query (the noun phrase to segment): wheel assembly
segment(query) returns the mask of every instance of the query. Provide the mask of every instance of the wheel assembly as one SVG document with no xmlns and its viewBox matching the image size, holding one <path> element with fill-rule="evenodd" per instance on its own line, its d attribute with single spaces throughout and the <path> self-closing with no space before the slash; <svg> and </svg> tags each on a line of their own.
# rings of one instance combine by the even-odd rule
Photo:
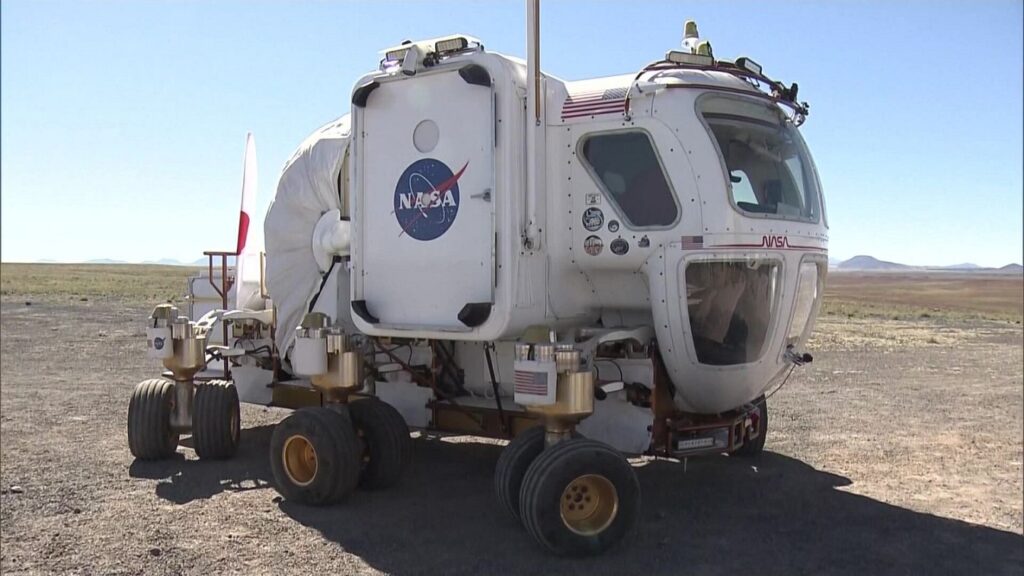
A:
<svg viewBox="0 0 1024 576">
<path fill-rule="evenodd" d="M 621 454 L 603 443 L 586 439 L 573 439 L 563 441 L 543 451 L 528 468 L 520 492 L 520 516 L 527 530 L 542 546 L 554 553 L 568 555 L 585 555 L 601 553 L 622 540 L 634 526 L 638 516 L 640 500 L 639 484 L 633 469 Z"/>
<path fill-rule="evenodd" d="M 372 397 L 348 403 L 348 410 L 357 435 L 362 440 L 360 486 L 371 489 L 386 488 L 397 483 L 411 456 L 411 440 L 408 428 L 401 414 L 393 406 Z"/>
<path fill-rule="evenodd" d="M 240 435 L 240 414 L 238 393 L 234 384 L 219 379 L 196 385 L 192 419 L 194 449 L 199 457 L 205 459 L 226 459 L 232 457 L 237 451 Z"/>
<path fill-rule="evenodd" d="M 167 458 L 175 453 L 180 435 L 171 427 L 171 415 L 175 407 L 174 382 L 162 379 L 149 379 L 138 384 L 132 394 L 129 405 L 127 430 L 130 450 L 134 457 L 144 460 L 155 460 Z"/>
<path fill-rule="evenodd" d="M 752 426 L 757 433 L 756 437 L 747 441 L 739 448 L 730 454 L 742 457 L 755 457 L 760 455 L 763 451 L 766 440 L 768 425 L 768 412 L 766 400 L 763 396 L 752 403 L 758 408 L 757 412 L 752 414 L 752 417 L 755 421 Z"/>
<path fill-rule="evenodd" d="M 277 425 L 271 438 L 270 451 L 271 468 L 277 490 L 288 500 L 311 505 L 324 505 L 337 502 L 353 491 L 359 480 L 361 447 L 347 411 L 337 411 L 326 408 L 305 408 L 294 412 Z"/>
<path fill-rule="evenodd" d="M 495 472 L 495 490 L 499 501 L 508 511 L 512 516 L 518 519 L 520 515 L 519 504 L 520 490 L 528 468 L 544 449 L 545 443 L 545 430 L 543 426 L 537 426 L 528 429 L 517 436 L 504 448 L 499 458 Z"/>
</svg>

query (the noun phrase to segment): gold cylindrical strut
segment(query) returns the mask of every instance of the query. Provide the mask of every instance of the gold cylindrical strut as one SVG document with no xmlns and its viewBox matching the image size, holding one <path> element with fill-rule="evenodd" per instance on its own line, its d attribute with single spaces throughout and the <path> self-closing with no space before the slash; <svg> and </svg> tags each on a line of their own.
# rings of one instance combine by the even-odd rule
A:
<svg viewBox="0 0 1024 576">
<path fill-rule="evenodd" d="M 558 379 L 555 404 L 528 406 L 526 410 L 540 414 L 546 417 L 569 421 L 577 421 L 591 414 L 594 408 L 593 373 L 589 371 L 583 372 L 571 372 L 558 374 Z"/>
<path fill-rule="evenodd" d="M 349 349 L 347 338 L 344 334 L 328 334 L 327 338 L 328 358 L 328 373 L 311 377 L 311 381 L 314 386 L 325 391 L 356 391 L 361 387 L 363 379 L 363 360 L 361 352 Z"/>
</svg>

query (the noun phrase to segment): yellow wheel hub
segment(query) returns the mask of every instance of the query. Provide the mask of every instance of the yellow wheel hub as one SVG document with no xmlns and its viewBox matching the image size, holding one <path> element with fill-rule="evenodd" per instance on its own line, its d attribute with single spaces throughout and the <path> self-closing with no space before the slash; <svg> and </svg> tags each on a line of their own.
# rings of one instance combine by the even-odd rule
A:
<svg viewBox="0 0 1024 576">
<path fill-rule="evenodd" d="M 560 501 L 560 514 L 565 525 L 572 531 L 580 535 L 591 536 L 603 532 L 613 521 L 618 511 L 618 495 L 614 486 L 604 475 L 588 474 L 576 478 L 564 489 Z"/>
<path fill-rule="evenodd" d="M 318 469 L 317 453 L 311 442 L 304 436 L 296 434 L 286 440 L 283 447 L 281 456 L 285 471 L 290 481 L 299 486 L 308 486 L 314 479 Z"/>
</svg>

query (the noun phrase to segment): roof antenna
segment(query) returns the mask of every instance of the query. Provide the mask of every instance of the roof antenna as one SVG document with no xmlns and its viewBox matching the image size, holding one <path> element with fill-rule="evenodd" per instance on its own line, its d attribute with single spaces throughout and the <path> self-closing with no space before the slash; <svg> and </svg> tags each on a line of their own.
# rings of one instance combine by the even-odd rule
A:
<svg viewBox="0 0 1024 576">
<path fill-rule="evenodd" d="M 697 52 L 697 47 L 700 42 L 699 34 L 696 22 L 692 20 L 686 20 L 684 26 L 684 34 L 682 44 L 683 49 L 692 54 Z"/>
</svg>

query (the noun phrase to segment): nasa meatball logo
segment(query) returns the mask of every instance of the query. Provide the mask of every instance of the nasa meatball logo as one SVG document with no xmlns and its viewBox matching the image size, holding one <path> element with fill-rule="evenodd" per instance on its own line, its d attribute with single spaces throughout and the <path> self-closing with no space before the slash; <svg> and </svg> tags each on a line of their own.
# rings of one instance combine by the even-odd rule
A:
<svg viewBox="0 0 1024 576">
<path fill-rule="evenodd" d="M 397 183 L 394 198 L 394 213 L 401 230 L 398 236 L 407 235 L 419 241 L 430 241 L 440 237 L 452 226 L 457 216 L 460 203 L 460 194 L 458 182 L 468 166 L 468 161 L 456 174 L 442 161 L 431 158 L 416 160 L 404 170 Z"/>
<path fill-rule="evenodd" d="M 157 350 L 161 350 L 164 346 L 164 342 L 165 344 L 164 338 L 156 337 L 153 340 L 153 347 Z"/>
</svg>

